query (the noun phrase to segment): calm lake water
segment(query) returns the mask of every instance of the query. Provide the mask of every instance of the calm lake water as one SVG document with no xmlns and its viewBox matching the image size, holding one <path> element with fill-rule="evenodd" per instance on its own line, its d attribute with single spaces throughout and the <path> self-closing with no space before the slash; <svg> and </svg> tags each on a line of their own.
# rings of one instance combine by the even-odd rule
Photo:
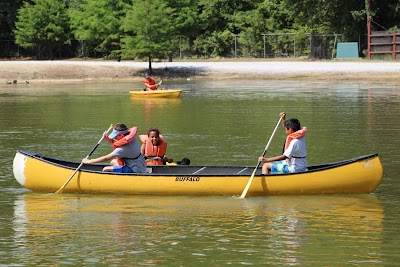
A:
<svg viewBox="0 0 400 267">
<path fill-rule="evenodd" d="M 130 98 L 128 91 L 141 85 L 127 82 L 34 84 L 0 85 L 0 162 L 3 167 L 0 173 L 0 266 L 50 266 L 73 265 L 106 266 L 224 266 L 228 265 L 341 266 L 395 266 L 399 263 L 400 211 L 400 152 L 399 147 L 400 125 L 400 85 L 375 83 L 333 83 L 313 81 L 188 81 L 163 82 L 170 88 L 183 88 L 181 99 L 137 100 Z M 53 157 L 79 161 L 88 154 L 111 123 L 123 122 L 129 126 L 138 126 L 141 135 L 151 127 L 158 127 L 169 143 L 168 156 L 178 160 L 188 156 L 193 165 L 256 165 L 258 156 L 262 153 L 278 120 L 280 111 L 287 111 L 288 117 L 297 117 L 309 130 L 307 137 L 308 161 L 312 164 L 332 162 L 378 152 L 384 167 L 384 180 L 374 193 L 365 195 L 251 197 L 241 200 L 230 197 L 91 195 L 34 193 L 21 187 L 15 180 L 12 173 L 12 161 L 17 149 L 29 150 Z M 279 129 L 267 153 L 270 157 L 280 154 L 285 136 L 283 130 Z M 94 157 L 110 152 L 110 146 L 105 142 L 96 150 Z"/>
</svg>

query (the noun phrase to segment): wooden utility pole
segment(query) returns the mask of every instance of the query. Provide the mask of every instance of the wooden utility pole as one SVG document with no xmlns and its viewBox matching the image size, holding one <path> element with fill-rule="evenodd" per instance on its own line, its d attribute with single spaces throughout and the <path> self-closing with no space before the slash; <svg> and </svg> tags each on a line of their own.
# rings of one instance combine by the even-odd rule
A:
<svg viewBox="0 0 400 267">
<path fill-rule="evenodd" d="M 371 0 L 366 0 L 365 2 L 367 6 L 366 10 L 367 14 L 367 43 L 368 55 L 368 59 L 372 58 L 371 57 L 371 19 L 370 6 Z"/>
</svg>

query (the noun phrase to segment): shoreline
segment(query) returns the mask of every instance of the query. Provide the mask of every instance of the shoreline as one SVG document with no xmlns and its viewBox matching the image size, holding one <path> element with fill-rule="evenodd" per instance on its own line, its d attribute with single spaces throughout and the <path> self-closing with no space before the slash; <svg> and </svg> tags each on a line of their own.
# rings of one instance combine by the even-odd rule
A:
<svg viewBox="0 0 400 267">
<path fill-rule="evenodd" d="M 227 80 L 231 79 L 305 80 L 340 81 L 359 82 L 363 81 L 376 82 L 400 82 L 400 63 L 389 61 L 367 61 L 363 60 L 347 61 L 300 61 L 294 60 L 290 61 L 264 60 L 245 61 L 235 60 L 223 60 L 219 61 L 202 61 L 188 62 L 184 61 L 170 62 L 152 62 L 153 76 L 157 79 L 187 79 L 200 80 L 204 79 Z M 82 81 L 104 80 L 127 81 L 140 81 L 148 67 L 148 62 L 124 61 L 120 62 L 100 60 L 58 60 L 54 61 L 19 60 L 15 61 L 0 61 L 0 79 L 5 83 L 15 80 L 19 83 L 24 82 L 42 83 L 47 82 Z"/>
</svg>

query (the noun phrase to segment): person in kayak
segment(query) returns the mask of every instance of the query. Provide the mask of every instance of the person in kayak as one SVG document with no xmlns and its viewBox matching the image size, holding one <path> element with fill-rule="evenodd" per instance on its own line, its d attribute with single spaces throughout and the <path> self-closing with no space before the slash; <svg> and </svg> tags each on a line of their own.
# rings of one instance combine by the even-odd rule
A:
<svg viewBox="0 0 400 267">
<path fill-rule="evenodd" d="M 106 155 L 97 158 L 91 159 L 84 158 L 82 161 L 83 163 L 88 164 L 98 163 L 106 161 L 111 160 L 111 166 L 107 166 L 103 168 L 103 172 L 128 173 L 144 173 L 146 170 L 146 164 L 144 158 L 140 152 L 140 148 L 135 138 L 135 135 L 138 129 L 135 127 L 128 129 L 125 124 L 119 123 L 114 126 L 113 130 L 109 136 L 105 135 L 106 139 L 113 144 L 113 151 Z"/>
<path fill-rule="evenodd" d="M 143 143 L 141 147 L 141 152 L 144 156 L 147 166 L 156 165 L 163 165 L 168 162 L 168 163 L 172 163 L 173 159 L 166 158 L 167 143 L 157 128 L 149 128 L 147 135 L 140 135 L 139 137 Z"/>
<path fill-rule="evenodd" d="M 154 79 L 155 78 L 152 78 L 148 72 L 146 72 L 142 81 L 145 87 L 145 91 L 157 90 L 157 88 L 161 85 L 162 81 L 162 79 L 157 85 L 156 83 Z"/>
<path fill-rule="evenodd" d="M 307 169 L 306 150 L 306 140 L 305 135 L 307 131 L 306 127 L 301 128 L 301 125 L 299 120 L 295 118 L 285 120 L 286 114 L 285 112 L 281 112 L 280 114 L 287 137 L 284 145 L 283 154 L 281 155 L 269 158 L 261 156 L 259 158 L 259 162 L 264 162 L 262 169 L 262 174 L 266 174 L 271 173 L 275 174 L 280 173 L 289 173 L 305 171 Z"/>
</svg>

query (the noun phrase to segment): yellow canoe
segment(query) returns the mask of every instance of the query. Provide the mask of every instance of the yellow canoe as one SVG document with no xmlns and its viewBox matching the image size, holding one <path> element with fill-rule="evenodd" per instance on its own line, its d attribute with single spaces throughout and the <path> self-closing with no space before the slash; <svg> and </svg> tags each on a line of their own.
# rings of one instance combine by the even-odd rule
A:
<svg viewBox="0 0 400 267">
<path fill-rule="evenodd" d="M 129 92 L 131 96 L 131 97 L 138 98 L 179 98 L 182 92 L 182 90 L 178 89 L 157 89 L 159 90 L 146 91 L 142 90 L 138 91 L 131 91 Z"/>
<path fill-rule="evenodd" d="M 244 189 L 255 167 L 243 166 L 153 166 L 147 169 L 147 173 L 139 174 L 126 174 L 106 173 L 100 172 L 104 165 L 98 164 L 88 165 L 84 164 L 67 185 L 63 191 L 65 193 L 93 193 L 175 195 L 228 195 L 233 196 L 240 195 Z M 359 194 L 373 192 L 379 185 L 383 177 L 383 168 L 377 153 L 333 163 L 309 166 L 307 171 L 299 173 L 270 175 L 262 176 L 258 169 L 246 196 L 336 194 Z M 47 157 L 35 153 L 19 150 L 14 157 L 13 170 L 16 180 L 23 186 L 33 191 L 44 192 L 56 192 L 73 173 L 80 163 Z"/>
</svg>

